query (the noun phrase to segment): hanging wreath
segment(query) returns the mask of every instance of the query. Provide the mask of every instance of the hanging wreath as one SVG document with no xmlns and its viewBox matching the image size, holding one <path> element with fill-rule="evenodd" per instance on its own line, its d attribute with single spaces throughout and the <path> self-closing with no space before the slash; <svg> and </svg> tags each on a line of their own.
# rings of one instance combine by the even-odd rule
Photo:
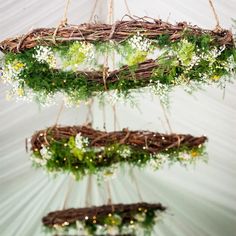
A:
<svg viewBox="0 0 236 236">
<path fill-rule="evenodd" d="M 214 31 L 202 29 L 196 26 L 192 26 L 184 22 L 175 25 L 159 20 L 140 20 L 119 21 L 112 25 L 104 24 L 92 24 L 72 25 L 56 28 L 44 28 L 36 29 L 20 37 L 8 39 L 0 43 L 0 50 L 5 53 L 2 69 L 2 79 L 14 86 L 9 96 L 15 95 L 30 100 L 36 96 L 37 100 L 41 102 L 52 97 L 59 92 L 65 95 L 67 101 L 75 103 L 79 100 L 85 100 L 94 95 L 100 95 L 108 91 L 114 91 L 115 97 L 126 96 L 135 89 L 150 88 L 160 96 L 164 103 L 168 100 L 167 94 L 174 86 L 183 85 L 190 92 L 205 84 L 217 84 L 221 86 L 235 71 L 236 52 L 231 31 L 225 30 Z M 104 63 L 99 64 L 101 57 L 108 56 L 114 53 L 119 54 L 120 60 L 116 70 L 110 71 Z"/>
<path fill-rule="evenodd" d="M 118 166 L 125 164 L 139 167 L 150 166 L 155 169 L 159 169 L 167 162 L 170 164 L 178 162 L 184 165 L 194 162 L 199 159 L 204 159 L 205 153 L 204 143 L 208 139 L 204 136 L 198 137 L 194 137 L 190 135 L 178 134 L 163 134 L 146 131 L 131 131 L 127 129 L 120 131 L 110 132 L 95 130 L 87 126 L 71 126 L 62 127 L 54 126 L 47 129 L 36 132 L 31 139 L 32 161 L 36 167 L 43 167 L 47 171 L 52 173 L 63 172 L 71 173 L 77 180 L 81 179 L 84 175 L 94 174 L 100 177 L 113 175 Z"/>
<path fill-rule="evenodd" d="M 160 217 L 162 212 L 164 212 L 167 208 L 159 204 L 137 203 L 135 204 L 123 204 L 105 205 L 97 207 L 82 208 L 74 209 L 74 208 L 63 210 L 51 212 L 46 216 L 42 220 L 43 224 L 49 229 L 54 231 L 65 232 L 71 228 L 75 228 L 80 235 L 84 235 L 85 232 L 89 235 L 138 235 L 136 234 L 140 229 L 147 234 L 144 235 L 151 235 L 151 233 L 155 224 Z"/>
</svg>

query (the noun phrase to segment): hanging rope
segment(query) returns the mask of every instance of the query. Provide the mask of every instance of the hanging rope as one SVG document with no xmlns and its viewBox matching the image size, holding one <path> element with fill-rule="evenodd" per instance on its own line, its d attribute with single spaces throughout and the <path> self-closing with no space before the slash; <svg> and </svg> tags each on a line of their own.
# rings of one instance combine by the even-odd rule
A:
<svg viewBox="0 0 236 236">
<path fill-rule="evenodd" d="M 107 86 L 106 82 L 107 78 L 109 75 L 108 69 L 109 71 L 108 64 L 108 53 L 107 51 L 104 58 L 103 69 L 103 78 L 104 88 L 106 92 L 107 90 Z M 113 0 L 110 0 L 108 7 L 108 15 L 107 20 L 108 24 L 112 24 L 113 20 L 113 4 L 114 4 Z"/>
<path fill-rule="evenodd" d="M 107 18 L 108 24 L 112 24 L 114 20 L 113 7 L 114 9 L 114 0 L 110 0 L 109 2 L 108 9 L 108 20 Z"/>
<path fill-rule="evenodd" d="M 57 117 L 56 115 L 55 127 L 57 125 L 60 117 L 64 109 L 64 101 L 62 101 L 62 103 L 58 112 Z"/>
<path fill-rule="evenodd" d="M 110 205 L 111 205 L 112 211 L 113 213 L 115 211 L 114 206 L 112 202 L 112 197 L 110 185 L 109 180 L 106 182 L 107 191 L 108 195 L 108 199 L 107 204 Z"/>
<path fill-rule="evenodd" d="M 143 198 L 141 194 L 141 191 L 140 191 L 138 183 L 132 168 L 130 170 L 130 174 L 131 178 L 133 181 L 135 185 L 136 191 L 137 191 L 140 202 L 143 202 Z"/>
<path fill-rule="evenodd" d="M 98 1 L 99 0 L 95 0 L 95 1 L 92 11 L 91 15 L 89 19 L 90 24 L 91 23 L 94 17 L 95 12 L 97 7 Z"/>
<path fill-rule="evenodd" d="M 93 121 L 93 117 L 92 106 L 94 101 L 92 97 L 88 102 L 87 105 L 88 109 L 85 122 L 85 125 L 90 125 L 88 124 L 92 125 Z"/>
<path fill-rule="evenodd" d="M 106 117 L 105 104 L 102 104 L 102 110 L 103 124 L 103 128 L 106 132 Z"/>
<path fill-rule="evenodd" d="M 170 123 L 166 110 L 166 109 L 162 103 L 161 104 L 161 100 L 160 103 L 164 116 L 165 119 L 168 127 L 169 128 L 169 132 L 172 133 L 173 133 Z"/>
<path fill-rule="evenodd" d="M 59 24 L 56 28 L 53 35 L 52 40 L 55 45 L 56 43 L 56 35 L 58 31 L 58 30 L 61 26 L 65 26 L 67 25 L 68 17 L 67 19 L 69 5 L 71 0 L 66 0 L 66 4 L 64 9 L 64 13 L 62 19 Z"/>
<path fill-rule="evenodd" d="M 132 15 L 129 7 L 128 4 L 127 0 L 124 0 L 124 2 L 129 16 L 130 15 L 131 16 Z"/>
<path fill-rule="evenodd" d="M 112 106 L 113 112 L 113 119 L 114 131 L 116 131 L 117 118 L 116 113 L 116 109 L 115 105 Z"/>
<path fill-rule="evenodd" d="M 93 176 L 89 175 L 88 180 L 86 194 L 86 199 L 85 203 L 86 207 L 90 207 L 91 205 L 91 194 L 92 190 L 91 192 L 92 188 L 92 177 Z"/>
<path fill-rule="evenodd" d="M 68 17 L 67 19 L 69 5 L 71 0 L 67 0 L 66 3 L 64 13 L 63 18 L 61 22 L 62 25 L 66 25 L 67 23 Z"/>
<path fill-rule="evenodd" d="M 112 106 L 113 112 L 113 119 L 114 131 L 118 130 L 117 129 L 117 127 L 120 131 L 120 125 L 118 120 L 116 106 L 114 105 Z"/>
<path fill-rule="evenodd" d="M 220 23 L 219 18 L 217 14 L 214 6 L 212 0 L 208 0 L 214 15 L 214 17 L 216 21 L 216 30 L 218 31 L 222 29 L 220 26 Z"/>
<path fill-rule="evenodd" d="M 71 177 L 69 180 L 69 184 L 67 190 L 63 204 L 63 209 L 66 209 L 67 204 L 70 192 L 70 191 L 72 188 L 73 181 Z"/>
<path fill-rule="evenodd" d="M 108 200 L 107 202 L 110 206 L 112 204 L 112 200 L 111 191 L 110 187 L 109 180 L 106 181 L 106 185 L 108 196 Z"/>
</svg>

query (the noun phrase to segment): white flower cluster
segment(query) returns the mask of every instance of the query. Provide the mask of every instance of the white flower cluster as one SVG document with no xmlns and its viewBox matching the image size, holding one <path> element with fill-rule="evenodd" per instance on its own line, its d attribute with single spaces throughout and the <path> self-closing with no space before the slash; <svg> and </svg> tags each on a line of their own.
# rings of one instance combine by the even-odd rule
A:
<svg viewBox="0 0 236 236">
<path fill-rule="evenodd" d="M 163 167 L 163 166 L 166 162 L 168 158 L 167 157 L 165 154 L 159 153 L 157 154 L 150 154 L 151 159 L 149 163 L 153 170 L 157 170 Z"/>
<path fill-rule="evenodd" d="M 43 146 L 42 147 L 40 150 L 40 153 L 41 157 L 35 157 L 31 158 L 32 161 L 42 166 L 45 166 L 46 165 L 48 160 L 51 159 L 52 155 L 52 154 L 47 147 Z"/>
<path fill-rule="evenodd" d="M 118 226 L 107 226 L 107 230 L 106 230 L 109 236 L 110 235 L 118 235 L 120 230 L 119 230 Z"/>
<path fill-rule="evenodd" d="M 226 66 L 226 70 L 231 73 L 235 73 L 236 71 L 236 66 L 235 61 L 233 57 L 234 56 L 230 56 L 227 61 Z"/>
<path fill-rule="evenodd" d="M 201 60 L 201 58 L 195 54 L 192 56 L 192 57 L 191 61 L 188 65 L 186 69 L 186 72 L 192 69 L 194 67 L 192 66 L 198 65 Z"/>
<path fill-rule="evenodd" d="M 86 56 L 86 60 L 84 60 L 88 63 L 92 62 L 95 58 L 95 48 L 93 44 L 84 42 L 80 42 L 81 46 L 80 51 Z"/>
<path fill-rule="evenodd" d="M 48 64 L 50 68 L 55 68 L 57 63 L 56 62 L 56 58 L 51 48 L 47 46 L 36 46 L 35 49 L 35 53 L 31 56 L 34 58 L 40 63 L 46 63 Z"/>
<path fill-rule="evenodd" d="M 128 40 L 129 45 L 134 49 L 140 51 L 144 52 L 148 52 L 150 50 L 151 42 L 149 39 L 145 38 L 143 37 L 145 36 L 140 35 L 139 31 L 137 34 L 138 35 L 135 35 Z"/>
<path fill-rule="evenodd" d="M 121 150 L 119 150 L 117 151 L 120 156 L 126 159 L 127 158 L 131 156 L 131 151 L 129 147 L 126 147 Z"/>
<path fill-rule="evenodd" d="M 215 47 L 211 50 L 207 51 L 209 52 L 203 53 L 200 55 L 200 59 L 205 60 L 210 62 L 210 66 L 216 61 L 217 57 L 221 55 L 221 54 L 225 49 L 225 45 L 224 45 L 219 48 L 219 49 Z"/>
<path fill-rule="evenodd" d="M 82 151 L 83 151 L 87 150 L 85 148 L 88 146 L 89 142 L 88 138 L 86 137 L 84 137 L 80 134 L 82 133 L 78 133 L 75 138 L 75 143 L 76 147 Z"/>
<path fill-rule="evenodd" d="M 43 146 L 42 147 L 40 150 L 40 153 L 43 159 L 49 160 L 51 158 L 52 154 L 47 147 Z"/>
<path fill-rule="evenodd" d="M 11 85 L 11 89 L 7 92 L 6 97 L 7 100 L 9 100 L 15 96 L 17 101 L 21 100 L 32 101 L 32 93 L 29 93 L 29 97 L 28 94 L 26 97 L 26 89 L 22 87 L 22 84 L 24 80 L 21 77 L 21 72 L 28 67 L 25 66 L 27 65 L 22 62 L 18 60 L 14 60 L 14 61 L 10 63 L 6 63 L 0 71 L 0 76 L 4 83 L 7 83 Z"/>
<path fill-rule="evenodd" d="M 144 222 L 146 218 L 146 216 L 145 212 L 141 212 L 143 213 L 138 213 L 133 217 L 139 222 Z"/>
<path fill-rule="evenodd" d="M 26 65 L 20 61 L 16 60 L 15 60 L 11 63 L 6 63 L 0 71 L 1 77 L 4 83 L 9 83 L 13 85 L 19 87 L 17 86 L 19 82 L 21 80 L 20 77 L 21 72 L 26 68 Z M 16 80 L 18 83 L 16 84 L 15 85 Z"/>
</svg>

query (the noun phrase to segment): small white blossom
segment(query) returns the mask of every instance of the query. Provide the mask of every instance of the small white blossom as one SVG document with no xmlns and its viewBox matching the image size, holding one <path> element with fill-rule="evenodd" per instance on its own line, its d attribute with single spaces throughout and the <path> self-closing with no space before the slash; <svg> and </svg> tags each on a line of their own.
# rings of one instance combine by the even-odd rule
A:
<svg viewBox="0 0 236 236">
<path fill-rule="evenodd" d="M 44 63 L 46 62 L 51 68 L 55 68 L 56 66 L 56 57 L 55 57 L 53 52 L 51 48 L 47 46 L 37 46 L 35 51 L 35 52 L 36 53 L 31 56 L 36 59 L 39 63 Z"/>
<path fill-rule="evenodd" d="M 129 147 L 126 147 L 121 150 L 119 150 L 117 151 L 121 157 L 126 158 L 127 158 L 131 156 L 131 151 Z"/>
<path fill-rule="evenodd" d="M 166 163 L 167 159 L 166 155 L 161 153 L 157 153 L 159 154 L 150 154 L 151 160 L 150 159 L 149 164 L 153 169 L 154 170 L 156 170 L 161 168 Z"/>
<path fill-rule="evenodd" d="M 40 165 L 41 166 L 45 166 L 47 164 L 47 160 L 44 160 L 46 159 L 36 157 L 32 157 L 31 160 L 35 163 Z"/>
<path fill-rule="evenodd" d="M 137 35 L 135 35 L 128 40 L 129 45 L 134 49 L 139 51 L 148 52 L 150 50 L 151 42 L 149 39 L 145 38 L 141 35 L 140 35 L 138 31 Z"/>
<path fill-rule="evenodd" d="M 107 230 L 108 235 L 115 235 L 119 234 L 119 228 L 116 226 L 109 226 L 108 225 Z"/>
<path fill-rule="evenodd" d="M 43 159 L 48 160 L 51 158 L 52 154 L 48 149 L 48 148 L 44 146 L 40 149 L 40 153 Z"/>
<path fill-rule="evenodd" d="M 1 77 L 4 83 L 8 83 L 12 85 L 13 86 L 18 88 L 20 80 L 21 81 L 23 80 L 19 78 L 22 71 L 26 68 L 26 65 L 20 61 L 16 60 L 15 59 L 12 63 L 8 63 L 4 65 L 2 69 L 0 71 Z"/>
<path fill-rule="evenodd" d="M 86 147 L 87 147 L 89 143 L 89 141 L 87 137 L 84 137 L 80 134 L 82 133 L 78 133 L 75 138 L 75 144 L 77 148 L 83 150 L 84 152 L 85 148 Z"/>
<path fill-rule="evenodd" d="M 89 63 L 93 61 L 95 58 L 95 48 L 93 44 L 89 43 L 82 42 L 81 45 L 82 43 L 82 47 L 81 51 L 82 49 L 84 54 L 85 54 L 86 58 L 85 62 Z"/>
<path fill-rule="evenodd" d="M 107 234 L 106 229 L 106 227 L 101 225 L 96 225 L 96 234 L 94 235 L 103 235 Z"/>
<path fill-rule="evenodd" d="M 80 46 L 76 49 L 79 51 L 75 52 L 76 53 L 78 52 L 84 54 L 85 56 L 85 62 L 87 63 L 91 63 L 95 58 L 95 46 L 93 44 L 86 42 L 76 42 L 72 45 L 76 45 Z M 75 65 L 73 66 L 77 66 L 79 65 Z"/>
<path fill-rule="evenodd" d="M 143 212 L 144 213 L 139 213 L 134 216 L 135 219 L 139 222 L 144 222 L 146 218 L 146 214 Z"/>
<path fill-rule="evenodd" d="M 225 49 L 225 45 L 221 46 L 218 50 L 215 46 L 212 50 L 210 50 L 207 52 L 201 54 L 200 57 L 200 58 L 204 60 L 209 61 L 209 63 L 210 67 L 217 59 L 217 57 L 221 55 L 221 54 Z"/>
</svg>

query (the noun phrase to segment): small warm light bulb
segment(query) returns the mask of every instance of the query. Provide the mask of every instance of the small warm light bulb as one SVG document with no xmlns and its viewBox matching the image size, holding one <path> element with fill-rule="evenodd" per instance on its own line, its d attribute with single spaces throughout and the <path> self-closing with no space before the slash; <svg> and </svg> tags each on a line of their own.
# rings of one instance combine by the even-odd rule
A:
<svg viewBox="0 0 236 236">
<path fill-rule="evenodd" d="M 87 216 L 85 216 L 85 220 L 88 220 L 90 218 Z"/>
</svg>

